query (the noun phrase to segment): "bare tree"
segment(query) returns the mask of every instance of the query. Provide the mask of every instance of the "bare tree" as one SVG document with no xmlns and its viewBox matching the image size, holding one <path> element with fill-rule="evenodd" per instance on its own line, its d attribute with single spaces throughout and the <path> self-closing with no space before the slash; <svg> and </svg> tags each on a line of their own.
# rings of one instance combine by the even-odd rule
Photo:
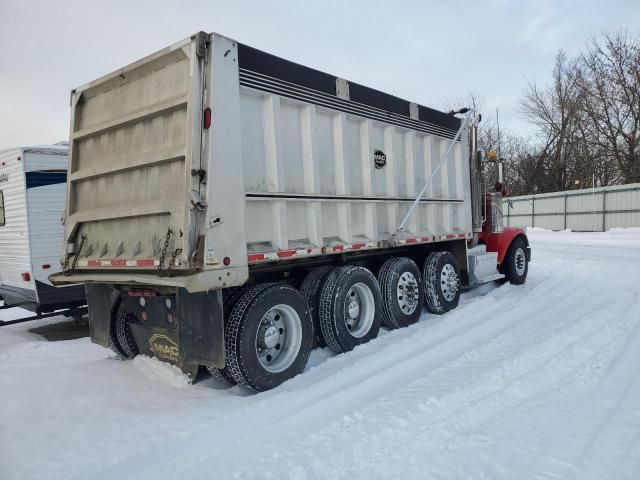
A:
<svg viewBox="0 0 640 480">
<path fill-rule="evenodd" d="M 602 160 L 601 170 L 602 181 L 611 180 L 616 181 L 608 164 L 614 163 L 619 173 L 619 178 L 625 183 L 640 182 L 640 43 L 638 37 L 632 37 L 626 32 L 613 34 L 605 34 L 602 39 L 593 38 L 586 51 L 581 57 L 581 70 L 580 83 L 585 99 L 582 105 L 585 114 L 589 119 L 586 139 L 592 149 L 597 151 Z"/>
<path fill-rule="evenodd" d="M 580 81 L 581 77 L 578 60 L 568 59 L 562 49 L 556 56 L 552 77 L 552 83 L 545 87 L 540 87 L 534 82 L 529 82 L 520 104 L 520 113 L 538 129 L 539 143 L 536 147 L 537 153 L 527 159 L 527 169 L 532 176 L 530 190 L 544 192 L 569 189 L 573 187 L 580 176 L 585 174 L 584 167 L 590 164 L 589 152 L 584 143 L 584 130 L 582 122 L 582 105 L 584 97 Z"/>
</svg>

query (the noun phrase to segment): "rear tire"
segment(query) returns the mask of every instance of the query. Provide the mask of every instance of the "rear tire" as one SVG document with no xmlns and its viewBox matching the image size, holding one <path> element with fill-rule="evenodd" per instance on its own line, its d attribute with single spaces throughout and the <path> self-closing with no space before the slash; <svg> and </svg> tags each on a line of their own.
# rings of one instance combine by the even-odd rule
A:
<svg viewBox="0 0 640 480">
<path fill-rule="evenodd" d="M 378 274 L 378 280 L 382 297 L 382 321 L 385 326 L 392 329 L 402 328 L 415 323 L 420 319 L 423 294 L 422 276 L 416 264 L 409 258 L 400 258 L 391 258 L 384 262 Z"/>
<path fill-rule="evenodd" d="M 307 302 L 295 288 L 286 285 L 270 283 L 254 285 L 247 289 L 232 309 L 225 326 L 226 370 L 237 384 L 255 392 L 272 389 L 302 372 L 306 366 L 313 344 L 313 325 Z"/>
<path fill-rule="evenodd" d="M 131 330 L 128 320 L 126 310 L 123 304 L 120 292 L 116 290 L 112 291 L 111 321 L 109 333 L 110 335 L 110 348 L 123 359 L 131 359 L 138 355 L 139 351 Z"/>
<path fill-rule="evenodd" d="M 320 291 L 323 283 L 329 273 L 334 268 L 331 266 L 321 266 L 313 269 L 307 274 L 300 287 L 300 292 L 307 302 L 310 308 L 310 312 L 312 316 L 314 328 L 314 347 L 324 348 L 326 344 L 322 335 L 318 310 L 319 304 Z"/>
<path fill-rule="evenodd" d="M 501 272 L 505 275 L 506 280 L 515 285 L 520 285 L 525 283 L 528 273 L 528 263 L 526 253 L 527 247 L 525 242 L 521 237 L 516 237 L 510 245 L 506 256 L 500 268 Z"/>
<path fill-rule="evenodd" d="M 425 304 L 427 308 L 431 313 L 441 315 L 457 307 L 460 296 L 460 272 L 455 257 L 449 252 L 445 251 L 431 252 L 425 262 L 423 270 L 423 278 L 425 297 Z"/>
<path fill-rule="evenodd" d="M 244 286 L 230 288 L 223 291 L 223 316 L 225 325 L 234 305 L 238 300 L 252 285 L 242 285 Z M 223 384 L 230 386 L 236 385 L 236 383 L 226 366 L 222 368 L 206 367 L 209 372 L 210 372 L 211 376 Z"/>
<path fill-rule="evenodd" d="M 365 268 L 357 266 L 344 266 L 335 268 L 327 277 L 320 294 L 319 311 L 321 330 L 328 347 L 336 353 L 346 352 L 377 337 L 382 321 L 382 299 L 379 286 L 373 274 Z"/>
<path fill-rule="evenodd" d="M 119 357 L 124 359 L 128 357 L 119 342 L 117 334 L 116 319 L 118 316 L 121 305 L 121 299 L 120 292 L 114 289 L 111 294 L 111 301 L 110 322 L 109 335 L 110 339 L 109 344 L 110 349 L 118 355 Z"/>
</svg>

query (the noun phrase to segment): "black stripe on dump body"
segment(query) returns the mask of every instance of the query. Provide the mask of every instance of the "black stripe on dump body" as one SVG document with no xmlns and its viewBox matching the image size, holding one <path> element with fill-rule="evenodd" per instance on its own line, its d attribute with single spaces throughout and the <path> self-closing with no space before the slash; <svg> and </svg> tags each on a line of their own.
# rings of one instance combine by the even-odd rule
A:
<svg viewBox="0 0 640 480">
<path fill-rule="evenodd" d="M 320 71 L 293 62 L 242 44 L 238 44 L 238 59 L 240 68 L 246 69 L 310 88 L 334 95 L 336 94 L 336 77 Z"/>
<path fill-rule="evenodd" d="M 337 77 L 318 70 L 295 63 L 242 44 L 238 44 L 239 67 L 244 70 L 253 72 L 308 88 L 337 97 L 336 86 Z M 354 82 L 349 82 L 350 100 L 365 105 L 399 115 L 410 118 L 410 102 L 394 96 Z M 438 127 L 456 131 L 460 128 L 461 120 L 452 115 L 418 104 L 418 119 Z"/>
<path fill-rule="evenodd" d="M 63 170 L 53 170 L 49 171 L 31 171 L 25 173 L 26 181 L 26 189 L 37 187 L 51 185 L 55 184 L 66 183 L 67 176 L 67 172 Z"/>
<path fill-rule="evenodd" d="M 455 137 L 456 131 L 429 123 L 360 103 L 344 99 L 312 89 L 244 69 L 240 69 L 240 85 L 266 92 L 321 106 L 375 120 L 440 136 L 451 139 Z"/>
<path fill-rule="evenodd" d="M 302 194 L 294 194 L 270 192 L 262 193 L 246 193 L 246 198 L 256 198 L 271 199 L 275 198 L 288 200 L 325 201 L 361 201 L 370 202 L 374 201 L 387 202 L 414 202 L 416 198 L 404 197 L 360 196 L 332 195 Z M 461 199 L 423 198 L 422 198 L 420 200 L 421 203 L 431 202 L 438 203 L 462 203 L 465 201 Z"/>
</svg>

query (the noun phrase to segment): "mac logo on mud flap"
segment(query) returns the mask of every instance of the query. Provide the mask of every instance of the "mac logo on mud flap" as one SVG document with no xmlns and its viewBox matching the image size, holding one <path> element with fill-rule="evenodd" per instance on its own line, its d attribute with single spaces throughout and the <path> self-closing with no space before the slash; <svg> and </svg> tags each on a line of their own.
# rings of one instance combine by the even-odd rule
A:
<svg viewBox="0 0 640 480">
<path fill-rule="evenodd" d="M 177 343 L 165 334 L 154 334 L 149 340 L 149 345 L 150 349 L 157 358 L 161 360 L 176 364 L 178 364 L 179 350 Z"/>
</svg>

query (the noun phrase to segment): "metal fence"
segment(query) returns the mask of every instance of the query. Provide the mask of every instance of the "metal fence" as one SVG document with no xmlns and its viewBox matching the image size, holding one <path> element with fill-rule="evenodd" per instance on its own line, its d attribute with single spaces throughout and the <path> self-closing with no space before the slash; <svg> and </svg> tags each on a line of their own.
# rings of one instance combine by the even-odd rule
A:
<svg viewBox="0 0 640 480">
<path fill-rule="evenodd" d="M 626 185 L 577 190 L 513 197 L 504 202 L 503 208 L 505 224 L 510 225 L 547 228 L 553 230 L 570 229 L 574 231 L 605 231 L 614 227 L 640 227 L 640 183 Z"/>
</svg>

